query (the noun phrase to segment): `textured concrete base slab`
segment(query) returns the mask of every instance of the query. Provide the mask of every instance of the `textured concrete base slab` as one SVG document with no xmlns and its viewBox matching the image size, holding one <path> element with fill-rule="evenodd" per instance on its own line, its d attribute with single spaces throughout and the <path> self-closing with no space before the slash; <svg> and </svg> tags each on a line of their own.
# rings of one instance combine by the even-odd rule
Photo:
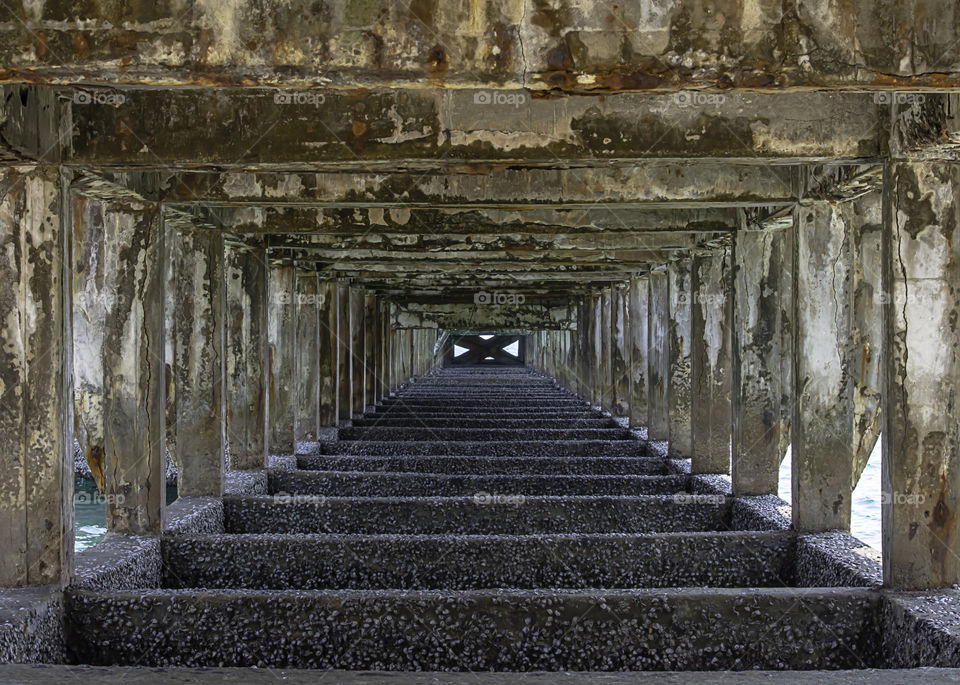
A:
<svg viewBox="0 0 960 685">
<path fill-rule="evenodd" d="M 444 534 L 525 534 L 624 532 L 636 533 L 728 530 L 730 503 L 724 498 L 697 501 L 666 496 L 621 497 L 617 496 L 526 497 L 503 493 L 491 493 L 493 499 L 483 500 L 471 497 L 377 498 L 345 498 L 318 496 L 224 497 L 225 533 Z"/>
<path fill-rule="evenodd" d="M 468 475 L 400 472 L 363 473 L 334 471 L 279 471 L 270 474 L 270 493 L 308 494 L 349 497 L 390 496 L 403 497 L 460 496 L 487 493 L 534 495 L 626 495 L 630 496 L 680 493 L 686 490 L 687 477 L 682 475 L 662 476 L 636 475 L 564 475 L 531 473 L 512 475 Z"/>
<path fill-rule="evenodd" d="M 894 670 L 867 669 L 859 670 L 807 671 L 630 672 L 626 673 L 569 672 L 505 673 L 477 672 L 471 673 L 431 672 L 412 673 L 390 672 L 355 672 L 335 670 L 259 669 L 255 668 L 213 668 L 209 669 L 32 665 L 0 665 L 0 681 L 13 685 L 32 685 L 79 680 L 104 684 L 203 685 L 210 683 L 240 683 L 254 685 L 273 685 L 279 681 L 289 685 L 311 685 L 337 683 L 344 685 L 470 685 L 474 683 L 489 685 L 511 685 L 516 682 L 531 685 L 688 685 L 691 681 L 701 685 L 724 685 L 734 682 L 746 685 L 852 685 L 871 684 L 926 685 L 930 683 L 960 683 L 960 669 L 925 668 Z"/>
<path fill-rule="evenodd" d="M 366 455 L 377 456 L 416 455 L 511 456 L 523 456 L 527 457 L 548 456 L 648 456 L 645 444 L 631 440 L 595 440 L 546 442 L 533 440 L 479 441 L 448 441 L 439 439 L 431 441 L 409 441 L 405 442 L 361 440 L 319 444 L 315 451 L 298 453 L 305 456 L 329 454 L 334 455 Z"/>
<path fill-rule="evenodd" d="M 97 593 L 82 590 L 68 593 L 68 624 L 74 636 L 71 647 L 78 662 L 94 664 L 206 666 L 210 665 L 389 670 L 675 670 L 816 669 L 878 666 L 880 658 L 879 594 L 871 590 L 725 589 L 672 590 L 506 591 L 249 591 L 169 590 Z"/>
<path fill-rule="evenodd" d="M 792 533 L 740 533 L 728 532 L 639 535 L 435 536 L 388 535 L 366 536 L 221 535 L 163 539 L 165 588 L 329 589 L 445 589 L 526 588 L 774 587 L 792 584 L 794 537 Z"/>
<path fill-rule="evenodd" d="M 427 473 L 461 473 L 481 475 L 492 474 L 524 474 L 533 471 L 543 474 L 604 474 L 665 475 L 673 473 L 665 460 L 640 457 L 516 457 L 468 456 L 401 456 L 391 457 L 369 456 L 302 456 L 297 458 L 297 467 L 306 470 L 361 471 Z"/>
</svg>

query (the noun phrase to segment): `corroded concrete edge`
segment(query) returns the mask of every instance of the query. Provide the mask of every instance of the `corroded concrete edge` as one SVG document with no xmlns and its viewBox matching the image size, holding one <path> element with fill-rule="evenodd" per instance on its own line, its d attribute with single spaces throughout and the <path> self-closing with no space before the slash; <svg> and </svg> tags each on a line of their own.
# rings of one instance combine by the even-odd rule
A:
<svg viewBox="0 0 960 685">
<path fill-rule="evenodd" d="M 64 615 L 63 592 L 56 586 L 41 586 L 26 588 L 0 588 L 0 663 L 34 663 L 39 662 L 64 663 L 66 655 L 66 642 L 63 619 Z"/>
<path fill-rule="evenodd" d="M 800 587 L 879 587 L 882 583 L 882 572 L 879 553 L 845 531 L 833 530 L 821 533 L 798 536 L 796 555 L 796 582 Z"/>
<path fill-rule="evenodd" d="M 903 593 L 884 592 L 881 607 L 881 619 L 884 626 L 882 652 L 885 662 L 892 667 L 905 668 L 921 664 L 939 667 L 960 667 L 960 591 L 954 590 Z"/>
<path fill-rule="evenodd" d="M 267 471 L 260 469 L 254 470 L 238 470 L 226 472 L 224 483 L 224 495 L 240 495 L 244 494 L 257 495 L 263 495 L 268 494 L 268 490 Z"/>
</svg>

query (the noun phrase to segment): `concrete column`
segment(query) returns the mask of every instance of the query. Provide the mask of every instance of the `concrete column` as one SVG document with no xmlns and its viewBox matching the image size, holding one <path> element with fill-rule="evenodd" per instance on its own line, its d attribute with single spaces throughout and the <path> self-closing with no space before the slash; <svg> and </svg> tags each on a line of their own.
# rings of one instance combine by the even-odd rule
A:
<svg viewBox="0 0 960 685">
<path fill-rule="evenodd" d="M 269 282 L 270 301 L 269 318 L 270 365 L 269 405 L 269 421 L 270 431 L 269 450 L 271 454 L 293 454 L 295 434 L 296 390 L 296 315 L 295 268 L 292 262 L 270 263 Z"/>
<path fill-rule="evenodd" d="M 337 325 L 338 353 L 338 421 L 342 424 L 351 420 L 352 407 L 351 352 L 351 344 L 352 338 L 350 326 L 350 289 L 348 283 L 340 280 L 337 285 L 337 297 L 338 319 Z"/>
<path fill-rule="evenodd" d="M 0 204 L 0 276 L 5 286 L 0 297 L 0 321 L 3 342 L 0 351 L 0 496 L 0 586 L 68 584 L 72 562 L 73 539 L 72 422 L 73 418 L 72 355 L 70 340 L 70 280 L 67 232 L 56 170 L 22 167 L 0 171 L 5 191 Z"/>
<path fill-rule="evenodd" d="M 669 452 L 673 457 L 686 458 L 692 454 L 692 432 L 691 419 L 692 403 L 691 380 L 691 280 L 689 259 L 671 262 L 668 272 L 669 305 L 668 338 L 669 362 L 668 388 L 669 426 Z"/>
<path fill-rule="evenodd" d="M 350 288 L 350 295 L 351 356 L 352 410 L 351 419 L 361 417 L 364 409 L 365 367 L 364 359 L 365 353 L 365 324 L 364 315 L 365 305 L 364 300 L 365 296 L 364 292 L 357 288 Z"/>
<path fill-rule="evenodd" d="M 378 341 L 379 337 L 377 309 L 377 296 L 372 293 L 366 293 L 364 301 L 365 309 L 364 313 L 365 331 L 364 341 L 365 345 L 364 364 L 364 391 L 363 396 L 364 412 L 368 407 L 372 410 L 376 400 L 378 348 Z"/>
<path fill-rule="evenodd" d="M 165 445 L 166 404 L 164 358 L 165 265 L 168 259 L 158 206 L 152 203 L 127 201 L 108 204 L 104 235 L 104 290 L 106 302 L 103 344 L 104 382 L 104 468 L 108 531 L 140 535 L 157 535 L 163 530 L 164 520 L 166 460 Z"/>
<path fill-rule="evenodd" d="M 222 232 L 210 230 L 193 230 L 167 226 L 166 239 L 170 242 L 174 272 L 174 373 L 177 431 L 176 450 L 173 456 L 178 467 L 178 494 L 185 496 L 221 496 L 223 489 L 225 426 L 225 369 L 223 316 L 225 301 L 225 287 L 223 263 L 224 246 Z"/>
<path fill-rule="evenodd" d="M 379 332 L 381 340 L 381 361 L 379 377 L 380 385 L 378 392 L 378 400 L 389 395 L 391 391 L 390 381 L 391 377 L 391 354 L 392 332 L 390 327 L 389 304 L 382 301 L 380 303 L 380 325 Z"/>
<path fill-rule="evenodd" d="M 72 279 L 75 436 L 99 489 L 105 492 L 104 473 L 104 427 L 103 344 L 106 304 L 104 289 L 104 256 L 105 202 L 74 193 L 70 198 L 73 228 L 72 245 Z"/>
<path fill-rule="evenodd" d="M 647 425 L 649 408 L 648 399 L 649 394 L 648 381 L 648 314 L 649 280 L 647 275 L 631 277 L 629 291 L 630 362 L 630 415 L 630 426 L 636 428 Z"/>
<path fill-rule="evenodd" d="M 890 301 L 885 295 L 882 279 L 883 192 L 873 192 L 841 205 L 845 222 L 851 223 L 854 248 L 854 280 L 853 347 L 857 352 L 858 362 L 855 369 L 854 416 L 854 460 L 852 486 L 856 486 L 880 435 L 881 425 L 882 365 L 884 303 Z"/>
<path fill-rule="evenodd" d="M 605 341 L 604 330 L 604 294 L 600 292 L 592 298 L 592 326 L 593 342 L 591 347 L 592 361 L 591 385 L 592 389 L 592 402 L 594 406 L 606 407 L 607 399 L 605 393 L 606 389 L 605 356 L 604 345 Z"/>
<path fill-rule="evenodd" d="M 649 288 L 648 299 L 648 368 L 649 388 L 648 411 L 648 438 L 652 440 L 668 440 L 670 428 L 668 379 L 669 373 L 668 336 L 669 314 L 669 298 L 668 275 L 664 269 L 650 272 L 648 279 Z"/>
<path fill-rule="evenodd" d="M 776 494 L 778 490 L 778 474 L 780 461 L 781 393 L 780 295 L 779 284 L 781 235 L 774 231 L 748 230 L 744 228 L 735 233 L 733 257 L 735 267 L 732 339 L 733 356 L 731 385 L 733 422 L 732 470 L 733 492 L 737 495 L 755 495 Z"/>
<path fill-rule="evenodd" d="M 949 162 L 907 162 L 894 164 L 889 173 L 889 207 L 884 216 L 883 275 L 889 303 L 885 308 L 885 373 L 883 399 L 883 569 L 885 585 L 897 589 L 921 589 L 947 587 L 960 582 L 960 457 L 960 337 L 956 312 L 960 311 L 960 234 L 957 229 L 960 212 L 960 164 Z"/>
<path fill-rule="evenodd" d="M 809 201 L 801 204 L 794 216 L 794 251 L 793 280 L 794 284 L 793 349 L 796 380 L 793 410 L 792 463 L 792 515 L 794 526 L 801 531 L 849 529 L 854 461 L 854 386 L 859 354 L 854 348 L 852 334 L 853 281 L 853 238 L 837 204 L 823 201 Z"/>
<path fill-rule="evenodd" d="M 314 441 L 318 439 L 319 431 L 320 395 L 319 320 L 318 302 L 319 294 L 317 272 L 313 269 L 308 270 L 296 269 L 296 314 L 295 318 L 296 334 L 297 364 L 295 375 L 297 394 L 295 437 L 296 441 Z"/>
<path fill-rule="evenodd" d="M 319 328 L 318 333 L 318 349 L 319 425 L 321 429 L 336 427 L 338 418 L 338 391 L 337 382 L 338 378 L 337 303 L 337 282 L 333 279 L 319 279 L 318 284 L 318 295 L 317 300 Z"/>
<path fill-rule="evenodd" d="M 256 469 L 265 467 L 267 450 L 267 393 L 268 359 L 267 292 L 268 274 L 265 248 L 261 245 L 256 247 L 234 246 L 227 250 L 226 280 L 227 284 L 225 325 L 226 329 L 227 441 L 230 448 L 230 469 Z"/>
<path fill-rule="evenodd" d="M 614 378 L 613 361 L 615 344 L 614 339 L 613 288 L 607 288 L 601 293 L 600 302 L 601 311 L 600 320 L 600 330 L 598 351 L 600 364 L 601 394 L 601 405 L 612 413 L 614 409 Z"/>
<path fill-rule="evenodd" d="M 632 345 L 628 314 L 629 288 L 627 284 L 616 287 L 612 292 L 612 330 L 613 344 L 611 350 L 611 357 L 613 380 L 612 411 L 615 416 L 622 417 L 629 417 L 630 409 L 630 365 Z"/>
<path fill-rule="evenodd" d="M 692 377 L 692 433 L 691 470 L 695 473 L 730 473 L 731 435 L 731 408 L 730 385 L 731 378 L 730 357 L 731 277 L 728 253 L 724 249 L 712 252 L 695 254 L 692 263 L 691 371 Z"/>
</svg>

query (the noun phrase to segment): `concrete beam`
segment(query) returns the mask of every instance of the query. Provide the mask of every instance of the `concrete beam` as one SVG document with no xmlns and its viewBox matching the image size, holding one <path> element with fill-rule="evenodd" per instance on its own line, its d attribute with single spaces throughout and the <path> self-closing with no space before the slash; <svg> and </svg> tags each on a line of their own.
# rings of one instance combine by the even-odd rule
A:
<svg viewBox="0 0 960 685">
<path fill-rule="evenodd" d="M 519 108 L 477 104 L 478 91 L 433 89 L 405 90 L 322 91 L 323 106 L 278 103 L 275 89 L 220 89 L 214 90 L 124 89 L 124 101 L 116 106 L 73 103 L 74 89 L 63 92 L 61 118 L 70 123 L 70 145 L 62 151 L 65 161 L 78 165 L 143 165 L 155 167 L 219 164 L 228 159 L 238 166 L 312 165 L 320 154 L 327 160 L 354 163 L 386 159 L 517 160 L 555 164 L 559 160 L 650 158 L 749 159 L 859 159 L 879 156 L 884 150 L 880 107 L 870 93 L 787 92 L 772 96 L 749 92 L 728 92 L 721 98 L 683 101 L 670 94 L 622 93 L 608 95 L 601 106 L 595 98 L 531 99 Z"/>
<path fill-rule="evenodd" d="M 269 369 L 269 349 L 267 329 L 268 271 L 265 247 L 261 244 L 249 246 L 230 245 L 226 253 L 226 318 L 227 439 L 230 449 L 230 468 L 240 470 L 265 468 L 267 452 L 267 401 Z"/>
<path fill-rule="evenodd" d="M 691 469 L 693 473 L 730 473 L 732 425 L 731 402 L 731 372 L 732 274 L 729 251 L 725 250 L 695 253 L 692 259 L 691 279 L 692 303 L 691 339 L 692 409 L 691 420 L 692 432 Z"/>
<path fill-rule="evenodd" d="M 778 474 L 781 457 L 780 444 L 781 422 L 781 319 L 780 282 L 782 231 L 744 230 L 735 233 L 733 251 L 734 273 L 733 304 L 732 378 L 733 426 L 732 468 L 733 493 L 737 495 L 757 495 L 776 494 L 778 490 Z"/>
<path fill-rule="evenodd" d="M 953 163 L 898 163 L 891 168 L 889 206 L 885 221 L 883 253 L 885 291 L 891 300 L 885 308 L 883 423 L 883 561 L 884 585 L 899 589 L 947 588 L 960 581 L 960 540 L 958 536 L 960 460 L 960 420 L 956 399 L 960 391 L 960 345 L 956 322 L 960 300 L 956 269 L 959 253 L 957 227 L 960 216 L 960 165 Z"/>
<path fill-rule="evenodd" d="M 515 298 L 523 296 L 510 292 L 482 292 L 476 294 L 482 300 L 464 304 L 434 304 L 396 303 L 391 324 L 394 328 L 436 328 L 450 330 L 472 329 L 479 330 L 494 330 L 510 328 L 547 329 L 562 329 L 575 327 L 574 313 L 569 306 L 546 307 L 534 304 L 528 305 L 521 300 L 499 303 L 499 298 Z"/>
<path fill-rule="evenodd" d="M 492 94 L 525 94 L 530 102 L 537 91 L 602 94 L 625 89 L 717 89 L 732 86 L 762 90 L 826 88 L 956 87 L 960 74 L 957 9 L 951 4 L 907 2 L 879 5 L 869 14 L 856 15 L 857 6 L 755 5 L 736 0 L 710 13 L 666 3 L 608 8 L 574 4 L 560 13 L 549 7 L 529 7 L 501 1 L 488 3 L 482 11 L 471 6 L 346 5 L 298 0 L 290 3 L 242 1 L 223 7 L 196 3 L 143 7 L 47 4 L 41 9 L 19 3 L 3 9 L 0 53 L 5 81 L 164 84 L 175 86 L 227 86 L 239 83 L 306 89 L 319 82 L 336 86 L 394 87 L 407 91 L 438 83 L 454 88 L 490 84 L 485 107 L 514 110 L 517 100 L 499 101 Z"/>
<path fill-rule="evenodd" d="M 0 468 L 0 586 L 65 585 L 70 581 L 73 544 L 72 430 L 73 398 L 68 231 L 61 194 L 61 182 L 55 168 L 5 168 L 0 173 L 3 192 L 0 204 L 0 277 L 5 285 L 0 298 L 0 318 L 3 327 L 0 354 Z"/>
<path fill-rule="evenodd" d="M 295 265 L 288 261 L 269 261 L 269 299 L 268 322 L 270 353 L 269 396 L 269 453 L 277 455 L 293 454 L 295 437 L 297 351 L 296 346 L 296 310 Z"/>
</svg>

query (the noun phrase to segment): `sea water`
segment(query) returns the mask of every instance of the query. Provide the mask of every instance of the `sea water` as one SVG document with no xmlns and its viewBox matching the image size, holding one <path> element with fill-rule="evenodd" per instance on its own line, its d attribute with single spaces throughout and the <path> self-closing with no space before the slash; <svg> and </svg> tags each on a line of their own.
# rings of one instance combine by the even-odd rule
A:
<svg viewBox="0 0 960 685">
<path fill-rule="evenodd" d="M 852 496 L 851 527 L 851 534 L 855 537 L 879 551 L 881 547 L 881 451 L 880 440 L 878 440 Z M 779 496 L 787 502 L 791 503 L 791 455 L 789 450 L 781 466 L 779 476 Z"/>
</svg>

